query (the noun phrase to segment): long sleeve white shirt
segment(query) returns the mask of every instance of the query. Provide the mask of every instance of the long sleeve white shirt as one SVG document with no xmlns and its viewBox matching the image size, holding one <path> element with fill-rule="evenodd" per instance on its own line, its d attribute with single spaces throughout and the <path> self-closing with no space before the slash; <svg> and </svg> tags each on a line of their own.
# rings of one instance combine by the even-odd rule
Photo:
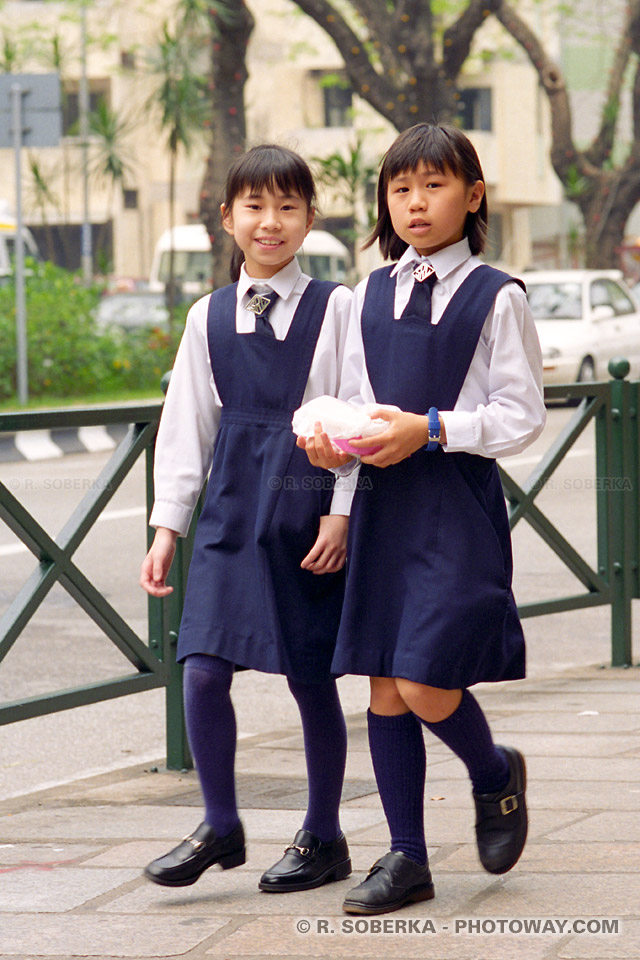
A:
<svg viewBox="0 0 640 960">
<path fill-rule="evenodd" d="M 151 526 L 170 528 L 182 536 L 186 535 L 197 500 L 212 463 L 214 444 L 219 424 L 222 404 L 213 376 L 207 338 L 207 320 L 210 294 L 193 304 L 188 315 L 185 330 L 175 361 L 158 431 L 154 470 L 155 500 L 150 519 Z M 331 293 L 313 357 L 302 403 L 326 394 L 339 394 L 352 292 L 344 287 L 339 287 Z M 285 339 L 301 297 L 311 279 L 301 271 L 296 258 L 267 281 L 250 279 L 243 265 L 237 289 L 236 329 L 239 334 L 252 334 L 255 330 L 255 315 L 245 309 L 250 297 L 248 291 L 251 286 L 259 292 L 275 290 L 279 296 L 268 315 L 277 339 Z M 352 481 L 338 478 L 335 488 L 330 513 L 348 515 L 353 495 Z"/>
<path fill-rule="evenodd" d="M 445 426 L 447 441 L 444 451 L 455 452 L 463 451 L 491 458 L 518 454 L 541 433 L 547 417 L 543 399 L 541 352 L 538 337 L 524 291 L 515 282 L 508 282 L 500 289 L 485 322 L 470 366 L 453 410 L 440 412 Z M 438 276 L 432 292 L 432 323 L 438 323 L 456 290 L 481 261 L 470 253 L 468 239 L 464 239 L 425 258 L 420 256 L 412 246 L 407 249 L 391 272 L 396 278 L 394 317 L 399 319 L 409 300 L 414 281 L 412 273 L 415 261 L 427 260 Z M 366 278 L 355 288 L 339 395 L 343 399 L 361 403 L 376 402 L 365 364 L 361 325 L 362 309 L 368 282 Z M 335 472 L 346 475 L 350 467 L 346 465 Z"/>
</svg>

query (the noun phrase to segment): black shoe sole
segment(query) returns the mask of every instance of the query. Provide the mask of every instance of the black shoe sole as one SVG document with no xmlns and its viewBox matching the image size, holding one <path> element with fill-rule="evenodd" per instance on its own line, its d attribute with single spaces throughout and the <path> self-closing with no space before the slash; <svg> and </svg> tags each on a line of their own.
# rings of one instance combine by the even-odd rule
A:
<svg viewBox="0 0 640 960">
<path fill-rule="evenodd" d="M 219 864 L 223 870 L 231 869 L 238 866 L 243 865 L 246 861 L 246 849 L 240 850 L 214 859 L 195 874 L 189 877 L 177 879 L 164 878 L 160 876 L 154 875 L 145 869 L 144 874 L 145 878 L 158 885 L 170 887 L 181 887 L 193 885 L 202 875 L 205 871 L 216 864 Z"/>
<path fill-rule="evenodd" d="M 352 872 L 352 866 L 350 858 L 336 865 L 331 866 L 322 874 L 312 880 L 297 883 L 273 885 L 269 884 L 264 884 L 261 880 L 258 885 L 261 891 L 271 893 L 282 893 L 295 892 L 313 889 L 329 882 L 343 880 L 350 876 Z"/>
<path fill-rule="evenodd" d="M 346 900 L 343 903 L 342 908 L 344 912 L 352 914 L 374 915 L 392 912 L 399 909 L 403 906 L 410 903 L 430 900 L 435 897 L 435 888 L 433 884 L 429 886 L 415 889 L 398 900 L 384 904 L 372 905 Z"/>
</svg>

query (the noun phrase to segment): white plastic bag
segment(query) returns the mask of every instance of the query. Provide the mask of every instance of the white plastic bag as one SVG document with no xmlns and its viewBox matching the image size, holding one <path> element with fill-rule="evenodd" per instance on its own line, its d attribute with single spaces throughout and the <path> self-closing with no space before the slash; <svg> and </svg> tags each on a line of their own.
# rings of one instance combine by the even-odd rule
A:
<svg viewBox="0 0 640 960">
<path fill-rule="evenodd" d="M 298 436 L 313 437 L 316 422 L 321 422 L 323 429 L 332 441 L 343 441 L 336 445 L 341 449 L 357 455 L 366 455 L 371 450 L 351 448 L 343 442 L 349 439 L 375 436 L 388 428 L 387 420 L 373 419 L 368 415 L 376 409 L 400 410 L 394 405 L 370 404 L 360 405 L 324 395 L 307 402 L 294 412 L 292 423 L 293 430 Z"/>
</svg>

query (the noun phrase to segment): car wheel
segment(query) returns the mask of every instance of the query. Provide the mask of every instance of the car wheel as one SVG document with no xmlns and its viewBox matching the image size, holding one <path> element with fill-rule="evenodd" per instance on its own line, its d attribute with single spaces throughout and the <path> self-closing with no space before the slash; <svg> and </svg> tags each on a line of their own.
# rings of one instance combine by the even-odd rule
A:
<svg viewBox="0 0 640 960">
<path fill-rule="evenodd" d="M 595 382 L 595 367 L 592 358 L 588 357 L 581 362 L 576 382 L 580 383 L 587 382 Z M 578 406 L 580 402 L 580 398 L 572 398 L 567 401 L 567 406 L 572 407 Z"/>
<path fill-rule="evenodd" d="M 595 382 L 595 367 L 593 361 L 589 356 L 582 361 L 577 378 L 577 382 Z"/>
<path fill-rule="evenodd" d="M 596 377 L 596 369 L 593 360 L 589 357 L 585 357 L 581 364 L 576 381 L 576 383 L 593 383 Z M 577 407 L 580 403 L 579 397 L 574 397 L 567 401 L 567 407 Z"/>
</svg>

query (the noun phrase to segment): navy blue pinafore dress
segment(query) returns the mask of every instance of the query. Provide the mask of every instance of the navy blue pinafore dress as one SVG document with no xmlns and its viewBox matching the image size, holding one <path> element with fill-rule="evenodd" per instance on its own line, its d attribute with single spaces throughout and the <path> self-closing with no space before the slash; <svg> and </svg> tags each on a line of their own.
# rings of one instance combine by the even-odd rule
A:
<svg viewBox="0 0 640 960">
<path fill-rule="evenodd" d="M 351 511 L 345 601 L 333 664 L 334 672 L 403 678 L 445 689 L 463 688 L 479 682 L 522 678 L 525 671 L 524 639 L 511 588 L 512 568 L 511 540 L 504 498 L 495 460 L 465 453 L 446 453 L 440 448 L 432 452 L 421 449 L 400 463 L 383 469 L 363 464 Z M 432 404 L 443 410 L 453 410 L 470 364 L 483 326 L 499 288 L 512 278 L 483 264 L 469 275 L 454 295 L 436 326 L 419 317 L 394 318 L 395 279 L 390 276 L 391 267 L 375 271 L 369 278 L 362 315 L 362 329 L 367 369 L 377 402 L 395 404 L 405 411 L 424 414 Z"/>
<path fill-rule="evenodd" d="M 344 590 L 344 571 L 317 576 L 299 566 L 317 539 L 320 517 L 330 512 L 333 477 L 309 464 L 306 454 L 298 448 L 291 427 L 292 412 L 301 404 L 329 296 L 337 284 L 312 280 L 302 296 L 285 341 L 256 333 L 236 333 L 236 283 L 211 294 L 208 317 L 209 352 L 216 386 L 223 404 L 204 507 L 197 526 L 177 650 L 179 661 L 196 652 L 219 656 L 239 665 L 311 683 L 329 679 Z"/>
</svg>

